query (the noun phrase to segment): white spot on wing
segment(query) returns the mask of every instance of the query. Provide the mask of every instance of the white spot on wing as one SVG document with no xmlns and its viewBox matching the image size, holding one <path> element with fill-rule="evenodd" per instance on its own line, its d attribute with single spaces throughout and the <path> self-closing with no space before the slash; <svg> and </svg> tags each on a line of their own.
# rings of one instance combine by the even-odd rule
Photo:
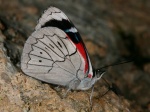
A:
<svg viewBox="0 0 150 112">
<path fill-rule="evenodd" d="M 76 28 L 74 27 L 70 27 L 72 28 L 67 31 L 71 32 L 75 33 L 78 32 Z"/>
</svg>

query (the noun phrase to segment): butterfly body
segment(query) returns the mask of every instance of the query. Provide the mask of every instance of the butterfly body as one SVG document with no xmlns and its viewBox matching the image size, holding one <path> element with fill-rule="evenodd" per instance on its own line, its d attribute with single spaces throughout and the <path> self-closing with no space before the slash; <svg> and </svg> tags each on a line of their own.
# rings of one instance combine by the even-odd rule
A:
<svg viewBox="0 0 150 112">
<path fill-rule="evenodd" d="M 93 70 L 87 50 L 84 44 L 80 35 L 75 27 L 65 14 L 60 10 L 59 9 L 54 7 L 51 7 L 47 9 L 39 20 L 39 22 L 36 27 L 35 30 L 27 40 L 24 46 L 24 47 L 21 60 L 21 68 L 24 73 L 30 76 L 43 81 L 50 83 L 59 85 L 66 86 L 70 89 L 77 90 L 86 90 L 92 87 L 95 82 L 100 79 L 102 75 L 93 75 Z"/>
</svg>

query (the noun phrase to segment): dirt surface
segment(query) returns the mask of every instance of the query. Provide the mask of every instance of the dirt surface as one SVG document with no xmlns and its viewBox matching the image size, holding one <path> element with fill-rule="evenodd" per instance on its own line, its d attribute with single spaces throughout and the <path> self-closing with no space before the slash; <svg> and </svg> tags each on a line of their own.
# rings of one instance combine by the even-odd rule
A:
<svg viewBox="0 0 150 112">
<path fill-rule="evenodd" d="M 96 112 L 102 111 L 107 112 L 121 112 L 119 111 L 127 112 L 150 111 L 150 88 L 149 90 L 150 82 L 150 31 L 149 33 L 150 25 L 150 0 L 128 0 L 124 1 L 118 0 L 110 1 L 112 0 L 91 0 L 93 1 L 85 0 L 81 1 L 77 0 L 53 0 L 49 1 L 45 0 L 34 0 L 30 1 L 20 0 L 0 0 L 0 112 L 40 112 L 91 112 L 89 111 Z M 92 90 L 84 91 L 70 91 L 65 99 L 62 94 L 66 93 L 66 89 L 62 87 L 56 89 L 55 85 L 48 84 L 29 77 L 22 73 L 20 67 L 20 58 L 23 47 L 26 40 L 33 31 L 38 19 L 41 15 L 49 6 L 53 6 L 57 7 L 65 12 L 75 25 L 79 31 L 86 45 L 94 68 L 100 68 L 107 65 L 125 60 L 132 59 L 133 63 L 128 63 L 116 66 L 109 67 L 108 71 L 103 77 L 109 84 L 109 85 L 102 79 L 96 83 L 92 101 L 94 105 L 90 106 L 89 97 Z M 109 88 L 110 90 L 103 97 L 103 95 Z"/>
</svg>

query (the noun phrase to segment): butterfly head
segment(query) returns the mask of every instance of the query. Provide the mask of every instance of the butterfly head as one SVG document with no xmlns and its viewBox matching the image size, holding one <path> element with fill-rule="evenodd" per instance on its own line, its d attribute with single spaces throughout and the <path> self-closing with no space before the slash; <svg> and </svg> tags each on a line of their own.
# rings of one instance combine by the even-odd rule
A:
<svg viewBox="0 0 150 112">
<path fill-rule="evenodd" d="M 87 90 L 93 86 L 96 82 L 97 81 L 102 77 L 105 72 L 105 71 L 98 69 L 93 71 L 93 74 L 92 78 L 88 77 L 86 77 L 82 80 L 81 81 L 77 88 L 79 90 Z"/>
<path fill-rule="evenodd" d="M 98 81 L 100 79 L 105 72 L 107 70 L 99 69 L 95 69 L 97 70 L 93 70 L 93 77 L 95 77 Z"/>
</svg>

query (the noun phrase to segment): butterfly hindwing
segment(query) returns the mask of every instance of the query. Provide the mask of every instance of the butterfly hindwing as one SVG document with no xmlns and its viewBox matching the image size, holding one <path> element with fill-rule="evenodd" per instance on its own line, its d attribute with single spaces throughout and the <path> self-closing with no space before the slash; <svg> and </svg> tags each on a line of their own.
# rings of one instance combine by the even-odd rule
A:
<svg viewBox="0 0 150 112">
<path fill-rule="evenodd" d="M 81 76 L 83 79 L 84 75 L 83 68 L 84 64 L 84 60 L 81 57 L 81 56 L 77 50 L 76 46 L 72 43 L 72 41 L 68 39 L 66 33 L 63 31 L 57 28 L 51 27 L 45 27 L 47 28 L 42 28 L 33 32 L 26 42 L 24 47 L 23 52 L 21 63 L 21 67 L 24 73 L 25 73 L 30 76 L 41 80 L 50 83 L 61 85 L 66 85 L 72 80 L 76 78 L 77 76 L 78 71 L 79 71 L 83 74 Z"/>
</svg>

